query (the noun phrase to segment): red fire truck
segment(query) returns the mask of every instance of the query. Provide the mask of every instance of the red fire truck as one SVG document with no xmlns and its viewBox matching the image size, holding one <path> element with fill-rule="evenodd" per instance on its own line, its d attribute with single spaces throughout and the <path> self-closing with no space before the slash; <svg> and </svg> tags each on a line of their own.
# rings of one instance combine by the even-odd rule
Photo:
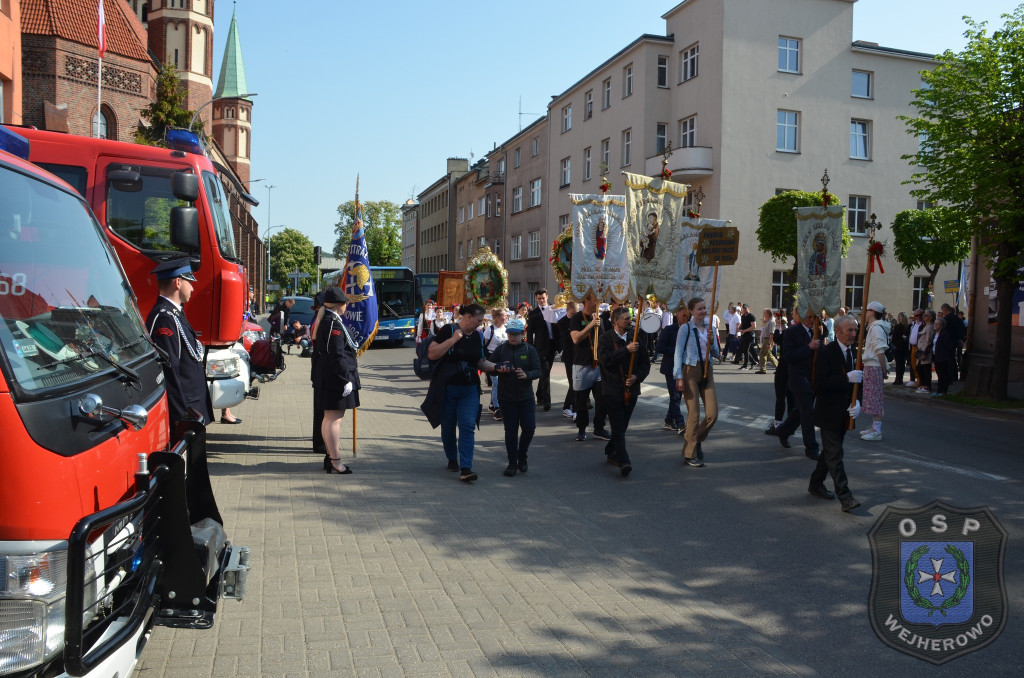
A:
<svg viewBox="0 0 1024 678">
<path fill-rule="evenodd" d="M 83 198 L 63 181 L 27 162 L 29 142 L 0 126 L 0 384 L 0 628 L 0 676 L 129 676 L 153 624 L 206 628 L 212 624 L 219 598 L 243 596 L 249 550 L 228 543 L 207 472 L 204 426 L 189 420 L 170 432 L 163 372 L 145 328 L 131 287 L 106 236 Z M 172 206 L 170 240 L 185 239 L 194 207 Z"/>
<path fill-rule="evenodd" d="M 155 277 L 149 273 L 159 261 L 188 255 L 193 258 L 197 286 L 185 312 L 207 350 L 206 367 L 214 409 L 239 405 L 249 391 L 249 355 L 239 346 L 234 346 L 243 332 L 243 316 L 248 306 L 248 287 L 245 268 L 237 256 L 228 203 L 219 175 L 204 150 L 198 136 L 185 130 L 170 130 L 167 141 L 169 149 L 20 127 L 8 128 L 31 141 L 29 160 L 66 181 L 86 198 L 102 225 L 122 264 L 146 318 L 158 295 Z M 176 242 L 172 237 L 171 209 L 188 203 L 173 193 L 174 177 L 189 173 L 198 178 L 199 193 L 194 202 L 197 229 L 187 229 Z"/>
</svg>

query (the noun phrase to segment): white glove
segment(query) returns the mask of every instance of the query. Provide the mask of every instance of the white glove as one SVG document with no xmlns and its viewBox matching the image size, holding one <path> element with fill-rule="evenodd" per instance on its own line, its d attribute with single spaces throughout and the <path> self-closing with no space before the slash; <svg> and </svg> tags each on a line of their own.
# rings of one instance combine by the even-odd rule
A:
<svg viewBox="0 0 1024 678">
<path fill-rule="evenodd" d="M 848 412 L 851 418 L 855 419 L 860 415 L 861 409 L 860 401 L 858 400 L 855 405 L 848 408 Z"/>
<path fill-rule="evenodd" d="M 848 381 L 851 383 L 862 383 L 863 379 L 863 371 L 859 370 L 853 370 L 847 373 Z"/>
<path fill-rule="evenodd" d="M 348 396 L 352 393 L 353 387 L 353 386 L 352 382 L 348 382 L 345 386 L 343 392 L 343 397 L 347 397 Z"/>
</svg>

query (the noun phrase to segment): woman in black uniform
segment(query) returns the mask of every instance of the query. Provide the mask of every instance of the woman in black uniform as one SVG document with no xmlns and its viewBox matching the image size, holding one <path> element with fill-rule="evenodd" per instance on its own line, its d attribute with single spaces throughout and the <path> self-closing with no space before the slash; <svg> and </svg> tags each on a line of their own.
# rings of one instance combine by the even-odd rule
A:
<svg viewBox="0 0 1024 678">
<path fill-rule="evenodd" d="M 339 287 L 331 286 L 324 293 L 324 316 L 317 326 L 315 348 L 317 356 L 314 374 L 314 405 L 325 412 L 321 429 L 327 452 L 323 464 L 326 473 L 351 474 L 353 470 L 341 462 L 339 449 L 340 427 L 345 410 L 359 406 L 358 391 L 360 387 L 357 360 L 357 347 L 341 318 L 349 300 Z"/>
</svg>

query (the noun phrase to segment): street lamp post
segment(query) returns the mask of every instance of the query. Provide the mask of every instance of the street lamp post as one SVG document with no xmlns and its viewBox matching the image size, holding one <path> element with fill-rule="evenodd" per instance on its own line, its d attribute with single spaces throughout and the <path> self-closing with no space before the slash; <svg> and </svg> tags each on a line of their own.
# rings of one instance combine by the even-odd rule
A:
<svg viewBox="0 0 1024 678">
<path fill-rule="evenodd" d="M 267 209 L 268 214 L 267 219 L 266 241 L 267 243 L 267 264 L 265 274 L 265 279 L 269 282 L 271 278 L 270 270 L 271 262 L 271 249 L 269 235 L 271 228 L 271 213 L 270 209 L 271 205 L 271 191 L 277 186 L 269 184 L 265 186 L 268 190 Z"/>
<path fill-rule="evenodd" d="M 228 99 L 243 99 L 256 96 L 259 94 L 257 93 L 245 93 L 238 96 L 224 97 L 215 97 L 205 103 L 196 109 L 190 121 L 188 129 L 191 131 L 198 116 L 202 109 L 217 101 Z"/>
</svg>

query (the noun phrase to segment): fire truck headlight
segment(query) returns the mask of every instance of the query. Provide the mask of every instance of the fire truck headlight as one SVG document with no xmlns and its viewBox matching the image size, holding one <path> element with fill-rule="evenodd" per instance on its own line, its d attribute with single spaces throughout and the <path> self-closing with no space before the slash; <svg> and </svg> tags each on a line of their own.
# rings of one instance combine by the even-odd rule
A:
<svg viewBox="0 0 1024 678">
<path fill-rule="evenodd" d="M 237 356 L 212 359 L 207 360 L 207 366 L 206 370 L 208 378 L 233 378 L 239 376 L 239 366 Z"/>
<path fill-rule="evenodd" d="M 67 561 L 67 550 L 59 550 L 42 553 L 23 555 L 0 555 L 0 638 L 4 639 L 0 651 L 0 676 L 27 669 L 48 659 L 62 649 L 64 642 L 64 619 Z"/>
</svg>

